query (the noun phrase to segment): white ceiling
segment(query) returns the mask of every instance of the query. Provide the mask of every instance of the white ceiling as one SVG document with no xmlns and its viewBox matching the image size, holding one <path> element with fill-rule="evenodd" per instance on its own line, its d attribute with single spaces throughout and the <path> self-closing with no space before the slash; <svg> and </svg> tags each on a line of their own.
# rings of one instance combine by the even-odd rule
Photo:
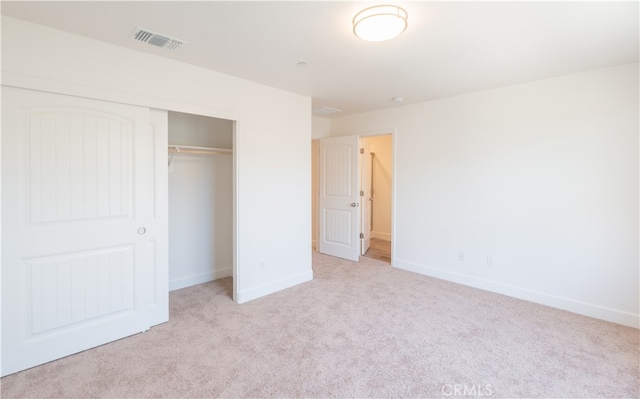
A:
<svg viewBox="0 0 640 399">
<path fill-rule="evenodd" d="M 387 2 L 403 6 L 409 14 L 409 28 L 399 37 L 387 42 L 370 43 L 356 38 L 352 32 L 352 18 L 360 10 L 370 5 L 362 2 L 152 2 L 2 2 L 2 14 L 138 50 L 185 62 L 312 97 L 314 107 L 328 106 L 344 110 L 343 115 L 396 106 L 391 100 L 395 96 L 402 96 L 408 104 L 592 69 L 639 61 L 639 2 Z M 187 45 L 172 51 L 134 41 L 130 35 L 137 26 L 187 41 Z M 307 67 L 297 67 L 298 62 L 307 62 Z"/>
</svg>

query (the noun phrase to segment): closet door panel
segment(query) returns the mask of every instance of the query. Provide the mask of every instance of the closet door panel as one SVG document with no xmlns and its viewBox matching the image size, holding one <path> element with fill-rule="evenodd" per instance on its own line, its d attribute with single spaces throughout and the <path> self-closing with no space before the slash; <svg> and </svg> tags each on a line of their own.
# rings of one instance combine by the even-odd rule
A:
<svg viewBox="0 0 640 399">
<path fill-rule="evenodd" d="M 158 264 L 163 262 L 149 248 L 167 232 L 158 226 L 149 204 L 154 202 L 154 156 L 153 133 L 149 128 L 149 109 L 67 96 L 12 88 L 3 88 L 2 105 L 2 178 L 3 186 L 2 209 L 2 268 L 2 374 L 6 375 L 146 330 L 154 323 L 151 314 L 153 295 L 156 291 Z"/>
</svg>

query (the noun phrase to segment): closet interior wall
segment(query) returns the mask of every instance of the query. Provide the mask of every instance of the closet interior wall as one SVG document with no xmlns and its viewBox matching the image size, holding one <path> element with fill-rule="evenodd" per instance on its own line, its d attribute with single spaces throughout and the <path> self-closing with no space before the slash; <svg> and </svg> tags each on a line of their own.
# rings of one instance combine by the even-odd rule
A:
<svg viewBox="0 0 640 399">
<path fill-rule="evenodd" d="M 179 153 L 171 157 L 168 176 L 169 200 L 169 289 L 174 290 L 233 275 L 233 235 L 232 154 L 197 154 Z M 170 147 L 174 145 L 232 149 L 233 139 L 233 121 L 175 112 L 168 112 L 168 141 Z"/>
</svg>

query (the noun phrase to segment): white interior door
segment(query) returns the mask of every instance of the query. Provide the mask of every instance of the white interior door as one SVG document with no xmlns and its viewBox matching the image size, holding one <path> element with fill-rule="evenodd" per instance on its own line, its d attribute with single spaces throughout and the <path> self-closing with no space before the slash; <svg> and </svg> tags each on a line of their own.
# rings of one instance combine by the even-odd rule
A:
<svg viewBox="0 0 640 399">
<path fill-rule="evenodd" d="M 335 138 L 320 139 L 320 160 L 319 175 L 320 185 L 319 212 L 319 229 L 318 250 L 322 253 L 351 260 L 358 261 L 360 248 L 359 241 L 360 226 L 359 195 L 359 141 L 358 136 L 347 136 Z"/>
<path fill-rule="evenodd" d="M 150 122 L 150 109 L 55 94 L 3 87 L 2 104 L 2 375 L 6 375 L 149 329 L 153 325 L 168 320 L 168 301 L 166 255 L 166 195 L 160 164 L 166 168 L 166 139 Z"/>
<path fill-rule="evenodd" d="M 361 186 L 360 194 L 361 198 L 361 232 L 360 236 L 361 248 L 361 254 L 364 255 L 369 248 L 371 239 L 372 205 L 372 157 L 370 149 L 370 142 L 366 139 L 362 139 L 360 140 Z"/>
</svg>

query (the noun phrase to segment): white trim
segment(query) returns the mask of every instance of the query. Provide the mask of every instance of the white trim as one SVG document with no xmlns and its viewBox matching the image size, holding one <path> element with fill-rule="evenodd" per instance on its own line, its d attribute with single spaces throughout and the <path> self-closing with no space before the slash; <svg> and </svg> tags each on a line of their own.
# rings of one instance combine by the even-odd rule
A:
<svg viewBox="0 0 640 399">
<path fill-rule="evenodd" d="M 640 315 L 616 309 L 609 308 L 563 297 L 488 280 L 435 267 L 427 266 L 396 259 L 394 267 L 424 275 L 464 285 L 512 297 L 547 306 L 564 310 L 586 316 L 636 328 L 640 328 Z"/>
<path fill-rule="evenodd" d="M 2 187 L 1 180 L 2 172 L 1 174 L 2 158 L 1 156 L 2 152 L 2 138 L 3 136 L 0 130 L 0 264 L 1 266 L 2 254 L 2 227 L 1 229 L 2 221 L 2 211 L 1 213 L 2 205 L 1 207 L 2 199 Z M 0 354 L 3 353 L 2 348 L 2 333 L 0 330 Z M 0 287 L 2 287 L 2 267 L 0 267 Z M 5 375 L 2 370 L 2 361 L 0 361 L 0 376 Z M 0 295 L 0 309 L 2 309 L 2 295 Z M 0 86 L 0 98 L 2 90 Z M 1 109 L 0 114 L 1 116 Z"/>
<path fill-rule="evenodd" d="M 237 293 L 237 298 L 236 302 L 240 304 L 246 302 L 271 294 L 296 285 L 310 281 L 313 279 L 313 273 L 311 270 L 282 279 L 278 281 L 243 291 Z"/>
<path fill-rule="evenodd" d="M 371 238 L 375 238 L 390 242 L 392 241 L 392 237 L 390 233 L 377 232 L 373 231 L 371 233 Z"/>
<path fill-rule="evenodd" d="M 392 198 L 391 199 L 391 237 L 397 237 L 396 222 L 396 207 L 397 167 L 397 131 L 394 127 L 392 135 L 392 168 L 391 191 Z M 395 266 L 396 260 L 396 240 L 394 238 L 391 242 L 391 266 Z"/>
<path fill-rule="evenodd" d="M 396 165 L 397 161 L 397 147 L 396 143 L 397 139 L 397 128 L 385 128 L 383 129 L 377 129 L 357 132 L 351 134 L 356 134 L 360 137 L 368 137 L 384 135 L 392 135 L 392 166 L 393 170 L 391 182 L 391 236 L 388 241 L 391 241 L 391 259 L 390 264 L 394 267 L 396 262 L 395 253 L 396 255 L 395 241 L 390 238 L 396 236 L 396 195 L 397 169 Z"/>
<path fill-rule="evenodd" d="M 239 192 L 241 176 L 238 172 L 240 159 L 239 142 L 240 121 L 235 118 L 233 125 L 233 142 L 232 146 L 233 150 L 232 161 L 232 201 L 233 207 L 232 211 L 233 237 L 232 249 L 233 253 L 233 258 L 232 271 L 233 281 L 232 298 L 235 303 L 238 303 L 238 289 L 241 280 L 239 267 L 241 254 L 239 250 L 240 246 L 239 243 L 240 231 L 239 226 L 238 205 L 240 197 Z"/>
<path fill-rule="evenodd" d="M 169 281 L 169 291 L 172 291 L 216 280 L 217 279 L 233 276 L 233 268 L 231 267 L 222 269 L 218 269 L 211 272 L 207 272 L 193 275 L 175 280 Z"/>
<path fill-rule="evenodd" d="M 371 137 L 385 135 L 395 135 L 396 133 L 396 129 L 394 128 L 386 128 L 384 129 L 377 129 L 373 130 L 361 131 L 350 134 L 351 135 L 357 135 L 362 138 L 363 137 Z M 341 137 L 339 136 L 331 136 L 334 137 Z"/>
</svg>

